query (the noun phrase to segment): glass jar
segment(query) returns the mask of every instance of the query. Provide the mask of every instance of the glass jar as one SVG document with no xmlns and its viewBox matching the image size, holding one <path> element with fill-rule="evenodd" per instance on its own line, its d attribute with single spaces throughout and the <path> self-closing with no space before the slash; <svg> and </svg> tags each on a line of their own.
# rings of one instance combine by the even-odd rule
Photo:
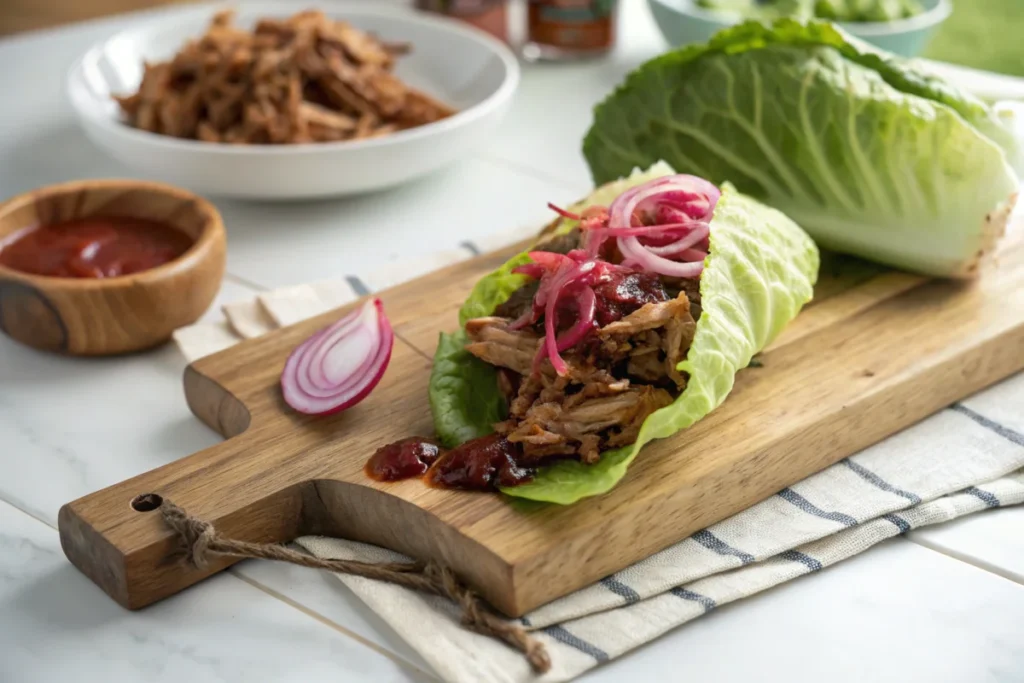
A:
<svg viewBox="0 0 1024 683">
<path fill-rule="evenodd" d="M 456 18 L 479 28 L 493 35 L 504 42 L 509 42 L 508 21 L 508 9 L 506 0 L 416 0 L 416 5 L 418 9 L 434 12 Z"/>
<path fill-rule="evenodd" d="M 529 60 L 564 60 L 598 56 L 606 53 L 613 48 L 615 37 L 615 20 L 616 0 L 529 0 L 527 34 L 522 50 L 523 57 Z"/>
</svg>

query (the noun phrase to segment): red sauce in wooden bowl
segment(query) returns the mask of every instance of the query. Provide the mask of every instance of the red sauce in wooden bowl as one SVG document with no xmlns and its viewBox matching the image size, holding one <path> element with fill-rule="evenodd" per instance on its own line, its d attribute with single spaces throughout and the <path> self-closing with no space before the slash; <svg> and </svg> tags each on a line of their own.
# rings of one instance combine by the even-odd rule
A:
<svg viewBox="0 0 1024 683">
<path fill-rule="evenodd" d="M 193 243 L 192 239 L 184 233 L 166 224 L 138 218 L 110 216 L 85 218 L 49 225 L 30 228 L 15 234 L 14 238 L 0 246 L 0 265 L 22 272 L 42 276 L 80 278 L 107 278 L 138 273 L 173 261 L 186 252 Z"/>
</svg>

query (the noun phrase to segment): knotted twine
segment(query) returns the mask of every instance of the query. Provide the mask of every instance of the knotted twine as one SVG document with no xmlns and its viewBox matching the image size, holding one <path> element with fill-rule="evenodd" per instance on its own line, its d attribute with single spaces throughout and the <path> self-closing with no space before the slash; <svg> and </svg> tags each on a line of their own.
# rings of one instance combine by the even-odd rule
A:
<svg viewBox="0 0 1024 683">
<path fill-rule="evenodd" d="M 185 545 L 187 562 L 199 569 L 206 569 L 210 556 L 273 560 L 310 568 L 323 569 L 391 583 L 425 593 L 446 597 L 460 606 L 462 626 L 502 641 L 523 653 L 535 672 L 542 674 L 550 670 L 551 662 L 545 647 L 520 627 L 499 616 L 448 568 L 433 562 L 410 562 L 370 563 L 340 559 L 323 559 L 276 544 L 261 544 L 225 538 L 219 535 L 212 524 L 187 514 L 184 509 L 165 499 L 160 507 L 164 522 L 179 535 Z"/>
</svg>

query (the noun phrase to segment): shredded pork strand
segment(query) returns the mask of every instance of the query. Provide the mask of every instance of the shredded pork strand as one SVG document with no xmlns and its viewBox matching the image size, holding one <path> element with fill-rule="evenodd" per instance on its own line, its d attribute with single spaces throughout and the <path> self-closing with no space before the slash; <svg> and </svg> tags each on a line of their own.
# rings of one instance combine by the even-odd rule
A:
<svg viewBox="0 0 1024 683">
<path fill-rule="evenodd" d="M 499 317 L 485 317 L 468 321 L 465 329 L 470 342 L 466 348 L 472 354 L 493 365 L 506 368 L 525 376 L 530 374 L 534 360 L 542 340 L 540 336 L 530 330 L 511 331 L 507 328 L 511 320 Z"/>
</svg>

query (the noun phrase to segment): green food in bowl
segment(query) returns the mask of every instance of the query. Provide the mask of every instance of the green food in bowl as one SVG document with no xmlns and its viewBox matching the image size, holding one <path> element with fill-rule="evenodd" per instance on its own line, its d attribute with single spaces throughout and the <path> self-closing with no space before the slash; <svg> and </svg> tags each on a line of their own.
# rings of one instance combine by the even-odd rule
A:
<svg viewBox="0 0 1024 683">
<path fill-rule="evenodd" d="M 920 55 L 936 31 L 947 19 L 952 11 L 952 0 L 911 0 L 921 11 L 912 16 L 884 21 L 837 21 L 845 31 L 882 49 L 902 56 L 913 57 Z M 719 31 L 744 21 L 744 12 L 721 9 L 709 9 L 706 5 L 710 0 L 646 0 L 660 31 L 671 45 L 680 46 L 707 42 Z M 816 6 L 825 14 L 830 10 L 821 0 L 766 0 L 759 2 L 752 0 L 711 0 L 720 8 L 752 7 L 762 13 L 766 8 L 772 14 L 753 17 L 761 21 L 771 21 L 781 14 L 799 20 L 811 20 Z M 830 0 L 832 10 L 845 8 L 862 9 L 880 0 Z M 906 0 L 888 0 L 899 2 Z"/>
<path fill-rule="evenodd" d="M 919 0 L 697 0 L 696 4 L 705 9 L 737 13 L 746 18 L 765 20 L 771 20 L 784 17 L 803 19 L 818 18 L 844 22 L 885 22 L 909 18 L 923 13 L 926 9 Z"/>
<path fill-rule="evenodd" d="M 969 276 L 1002 233 L 1020 183 L 1013 167 L 1019 165 L 1021 150 L 1007 123 L 985 103 L 942 80 L 920 73 L 905 61 L 880 52 L 827 22 L 781 19 L 770 25 L 752 21 L 720 31 L 709 43 L 677 49 L 639 66 L 595 111 L 595 120 L 584 141 L 584 153 L 597 184 L 663 159 L 680 172 L 701 176 L 719 184 L 728 180 L 740 190 L 789 215 L 826 248 L 925 273 L 946 276 Z"/>
</svg>

